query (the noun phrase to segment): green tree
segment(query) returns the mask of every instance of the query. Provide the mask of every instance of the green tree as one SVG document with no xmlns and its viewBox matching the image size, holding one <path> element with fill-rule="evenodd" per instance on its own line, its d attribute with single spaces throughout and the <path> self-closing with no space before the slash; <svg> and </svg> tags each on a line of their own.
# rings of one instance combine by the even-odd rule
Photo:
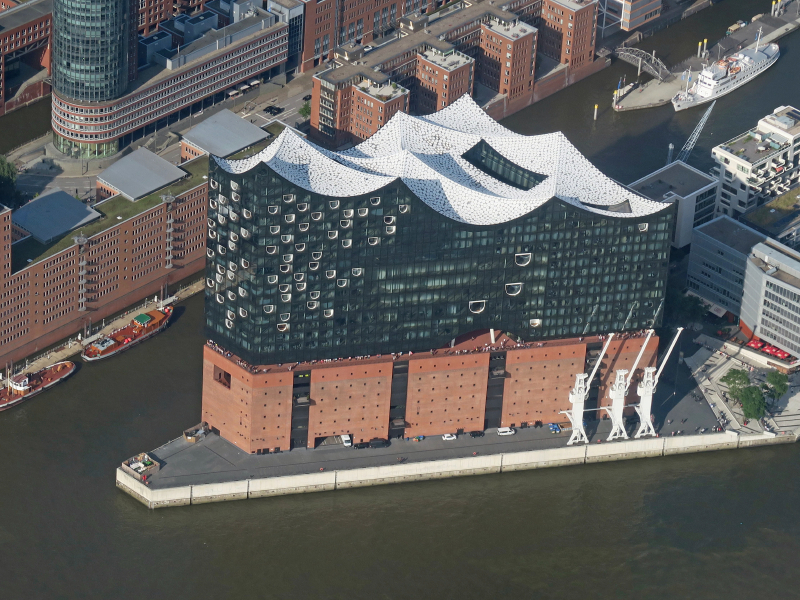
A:
<svg viewBox="0 0 800 600">
<path fill-rule="evenodd" d="M 668 320 L 682 324 L 693 322 L 701 321 L 707 310 L 701 299 L 696 296 L 682 293 L 678 287 L 674 286 L 668 286 L 665 301 L 665 311 Z"/>
<path fill-rule="evenodd" d="M 17 175 L 16 167 L 3 156 L 0 154 L 0 203 L 11 208 L 16 207 L 17 201 L 16 181 Z"/>
<path fill-rule="evenodd" d="M 737 401 L 741 401 L 743 390 L 747 389 L 750 385 L 750 381 L 746 371 L 739 369 L 731 369 L 719 380 L 728 385 L 730 396 Z"/>
<path fill-rule="evenodd" d="M 742 389 L 740 400 L 742 404 L 744 418 L 757 420 L 762 418 L 766 412 L 766 407 L 764 397 L 761 389 L 755 386 L 750 386 Z"/>
<path fill-rule="evenodd" d="M 772 371 L 767 374 L 767 394 L 772 398 L 777 400 L 787 393 L 789 387 L 788 382 L 788 375 L 776 371 Z"/>
<path fill-rule="evenodd" d="M 302 118 L 307 119 L 311 116 L 311 106 L 309 101 L 306 101 L 300 108 L 298 111 L 299 114 Z"/>
</svg>

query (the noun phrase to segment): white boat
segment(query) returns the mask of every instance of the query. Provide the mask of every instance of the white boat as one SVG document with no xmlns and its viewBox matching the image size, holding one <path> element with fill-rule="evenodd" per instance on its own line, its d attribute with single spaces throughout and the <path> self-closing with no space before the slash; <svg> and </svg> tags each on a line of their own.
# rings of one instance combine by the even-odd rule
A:
<svg viewBox="0 0 800 600">
<path fill-rule="evenodd" d="M 777 61 L 780 55 L 780 50 L 777 44 L 772 43 L 762 47 L 757 43 L 755 49 L 745 49 L 727 58 L 720 60 L 704 68 L 700 73 L 696 82 L 686 90 L 678 93 L 672 99 L 672 103 L 676 111 L 684 110 L 716 99 L 729 93 L 752 80 Z"/>
</svg>

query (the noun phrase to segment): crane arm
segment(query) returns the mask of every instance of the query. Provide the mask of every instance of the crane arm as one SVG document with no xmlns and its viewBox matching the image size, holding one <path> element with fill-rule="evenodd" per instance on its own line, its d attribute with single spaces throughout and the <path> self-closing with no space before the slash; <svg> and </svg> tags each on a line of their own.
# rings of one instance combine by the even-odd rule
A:
<svg viewBox="0 0 800 600">
<path fill-rule="evenodd" d="M 605 355 L 613 337 L 615 333 L 609 333 L 607 339 L 607 340 L 601 352 L 596 361 L 591 373 L 586 381 L 586 396 L 588 397 L 590 385 L 599 367 L 601 362 Z"/>
<path fill-rule="evenodd" d="M 625 386 L 626 394 L 635 371 L 642 357 L 648 343 L 655 330 L 649 329 L 647 335 L 637 356 L 634 363 L 631 368 L 627 378 L 626 377 Z"/>
<path fill-rule="evenodd" d="M 678 339 L 684 328 L 683 327 L 679 327 L 667 351 L 662 360 L 662 362 L 656 374 L 655 375 L 653 385 L 654 389 L 658 382 L 661 373 L 671 353 L 675 346 Z"/>
</svg>

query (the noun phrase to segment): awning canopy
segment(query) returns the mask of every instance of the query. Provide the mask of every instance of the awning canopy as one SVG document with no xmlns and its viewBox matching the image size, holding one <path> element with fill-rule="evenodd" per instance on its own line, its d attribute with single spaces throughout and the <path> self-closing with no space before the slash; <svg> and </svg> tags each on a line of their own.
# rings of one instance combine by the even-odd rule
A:
<svg viewBox="0 0 800 600">
<path fill-rule="evenodd" d="M 728 311 L 724 308 L 709 301 L 698 294 L 690 290 L 687 290 L 686 294 L 694 296 L 700 299 L 708 311 L 718 317 L 724 317 Z"/>
</svg>

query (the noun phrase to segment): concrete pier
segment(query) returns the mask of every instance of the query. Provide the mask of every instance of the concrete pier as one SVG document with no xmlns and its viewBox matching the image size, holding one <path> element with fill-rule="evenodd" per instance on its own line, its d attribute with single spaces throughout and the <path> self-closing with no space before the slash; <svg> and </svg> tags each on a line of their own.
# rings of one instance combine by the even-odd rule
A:
<svg viewBox="0 0 800 600">
<path fill-rule="evenodd" d="M 657 107 L 669 104 L 671 100 L 681 89 L 685 89 L 688 80 L 682 80 L 682 74 L 688 70 L 692 75 L 693 83 L 705 64 L 733 54 L 744 48 L 754 48 L 759 28 L 763 28 L 763 34 L 759 45 L 772 43 L 800 27 L 800 19 L 796 15 L 796 5 L 800 0 L 796 0 L 787 6 L 786 12 L 780 17 L 765 16 L 741 29 L 732 35 L 725 38 L 709 50 L 705 58 L 692 56 L 670 69 L 671 75 L 662 82 L 655 78 L 612 103 L 614 110 L 619 112 Z"/>
<path fill-rule="evenodd" d="M 313 492 L 483 474 L 495 474 L 512 471 L 584 464 L 709 451 L 753 447 L 797 442 L 798 435 L 777 435 L 769 433 L 749 435 L 726 432 L 702 435 L 626 440 L 618 442 L 505 453 L 410 463 L 388 464 L 375 467 L 327 470 L 296 475 L 238 479 L 231 481 L 154 488 L 140 482 L 120 468 L 116 469 L 116 485 L 150 509 L 272 496 Z"/>
</svg>

